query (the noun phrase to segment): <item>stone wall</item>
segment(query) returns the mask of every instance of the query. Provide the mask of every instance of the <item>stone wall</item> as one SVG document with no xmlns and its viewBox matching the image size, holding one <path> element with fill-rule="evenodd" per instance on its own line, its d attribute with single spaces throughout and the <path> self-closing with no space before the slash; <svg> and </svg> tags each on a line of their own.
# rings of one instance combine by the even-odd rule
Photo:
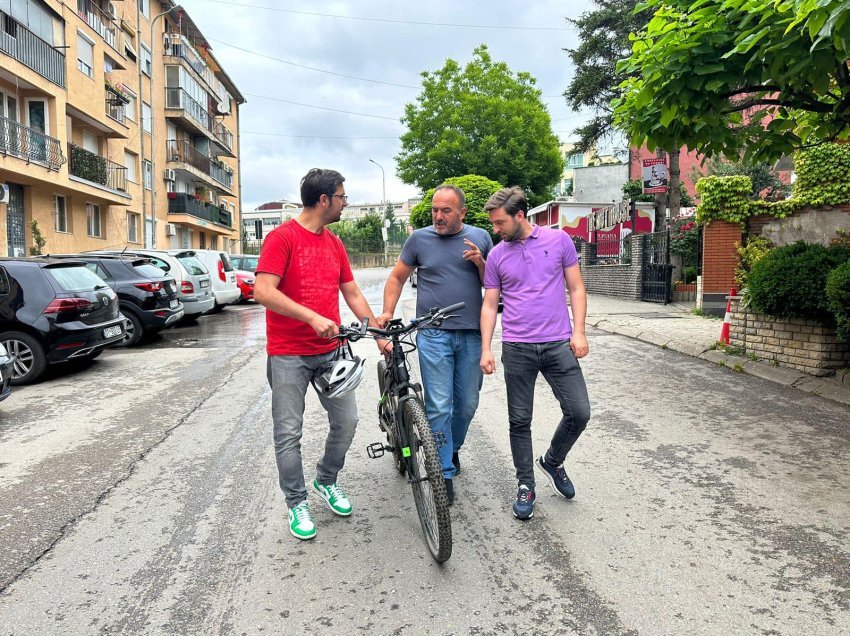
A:
<svg viewBox="0 0 850 636">
<path fill-rule="evenodd" d="M 733 298 L 730 330 L 731 346 L 742 349 L 746 354 L 753 355 L 762 360 L 817 376 L 834 375 L 836 370 L 850 367 L 850 344 L 838 341 L 834 329 L 812 321 L 796 320 L 779 320 L 764 314 L 748 312 L 739 307 L 739 298 Z"/>
<path fill-rule="evenodd" d="M 828 206 L 816 209 L 805 208 L 794 212 L 786 218 L 778 219 L 767 216 L 758 216 L 748 219 L 747 227 L 750 235 L 760 235 L 769 240 L 774 246 L 786 245 L 800 240 L 810 243 L 819 243 L 823 245 L 829 245 L 831 239 L 835 237 L 838 230 L 850 231 L 850 205 L 832 207 Z"/>
<path fill-rule="evenodd" d="M 587 265 L 590 261 L 590 244 L 583 242 L 581 248 L 581 271 L 584 283 L 588 292 L 634 300 L 641 300 L 643 259 L 643 240 L 631 240 L 632 259 L 630 265 L 614 265 L 610 264 L 596 265 Z"/>
</svg>

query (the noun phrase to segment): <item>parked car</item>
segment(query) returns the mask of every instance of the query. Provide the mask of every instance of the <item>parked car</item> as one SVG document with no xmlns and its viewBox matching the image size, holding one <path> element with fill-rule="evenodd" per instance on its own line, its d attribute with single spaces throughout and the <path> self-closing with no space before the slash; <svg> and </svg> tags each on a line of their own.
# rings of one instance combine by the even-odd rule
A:
<svg viewBox="0 0 850 636">
<path fill-rule="evenodd" d="M 14 374 L 14 367 L 16 360 L 14 357 L 8 354 L 4 346 L 0 342 L 0 401 L 4 400 L 11 394 L 11 381 Z"/>
<path fill-rule="evenodd" d="M 91 254 L 93 253 L 74 255 L 54 255 L 54 258 L 72 259 L 84 262 L 88 268 L 106 282 L 118 295 L 120 309 L 127 320 L 125 336 L 122 346 L 135 346 L 145 334 L 155 333 L 163 329 L 174 325 L 184 314 L 183 304 L 179 300 L 178 290 L 174 278 L 155 265 L 149 258 L 135 255 Z"/>
<path fill-rule="evenodd" d="M 102 251 L 85 253 L 104 253 L 139 256 L 148 258 L 158 267 L 174 279 L 179 291 L 179 298 L 183 306 L 185 320 L 193 320 L 212 309 L 214 305 L 214 299 L 211 287 L 211 277 L 206 267 L 196 259 L 194 251 L 181 249 L 159 250 L 138 249 L 131 251 Z"/>
<path fill-rule="evenodd" d="M 124 318 L 120 312 L 117 294 L 100 278 L 79 261 L 46 257 L 31 258 L 0 258 L 0 342 L 9 354 L 16 358 L 12 380 L 13 385 L 33 383 L 42 375 L 49 364 L 63 362 L 73 359 L 93 359 L 107 347 L 120 343 L 125 337 Z"/>
<path fill-rule="evenodd" d="M 254 289 L 255 275 L 251 272 L 237 269 L 234 270 L 236 277 L 237 285 L 240 291 L 240 297 L 238 302 L 246 302 L 254 299 Z"/>
<path fill-rule="evenodd" d="M 199 249 L 194 251 L 197 258 L 203 263 L 210 273 L 212 290 L 215 301 L 212 311 L 220 311 L 225 305 L 235 303 L 239 301 L 241 293 L 236 281 L 236 277 L 233 266 L 227 253 L 219 250 Z"/>
<path fill-rule="evenodd" d="M 241 270 L 253 273 L 256 273 L 256 270 L 259 259 L 259 255 L 230 254 L 230 259 L 233 266 L 236 270 Z"/>
</svg>

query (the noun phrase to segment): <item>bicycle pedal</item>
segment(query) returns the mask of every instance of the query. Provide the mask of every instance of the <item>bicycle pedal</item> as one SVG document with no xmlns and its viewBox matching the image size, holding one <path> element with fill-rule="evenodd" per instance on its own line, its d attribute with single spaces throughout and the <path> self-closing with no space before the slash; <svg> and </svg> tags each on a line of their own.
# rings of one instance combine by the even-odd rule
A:
<svg viewBox="0 0 850 636">
<path fill-rule="evenodd" d="M 366 450 L 367 452 L 367 456 L 372 459 L 376 459 L 382 457 L 385 453 L 385 447 L 381 442 L 377 442 L 368 445 Z"/>
<path fill-rule="evenodd" d="M 447 438 L 443 432 L 433 432 L 434 441 L 437 448 L 441 448 L 447 444 Z"/>
</svg>

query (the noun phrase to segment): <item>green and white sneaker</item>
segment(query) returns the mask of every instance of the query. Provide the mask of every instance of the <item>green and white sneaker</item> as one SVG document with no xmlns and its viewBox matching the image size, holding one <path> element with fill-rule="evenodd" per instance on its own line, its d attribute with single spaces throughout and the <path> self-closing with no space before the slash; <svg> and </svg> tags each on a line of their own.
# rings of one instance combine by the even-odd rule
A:
<svg viewBox="0 0 850 636">
<path fill-rule="evenodd" d="M 323 485 L 319 484 L 317 480 L 313 480 L 313 488 L 323 499 L 334 513 L 340 516 L 349 516 L 352 512 L 352 507 L 348 498 L 338 484 Z"/>
<path fill-rule="evenodd" d="M 309 504 L 306 500 L 289 510 L 289 526 L 291 534 L 295 537 L 301 540 L 308 540 L 313 539 L 316 535 L 316 528 L 310 509 Z"/>
</svg>

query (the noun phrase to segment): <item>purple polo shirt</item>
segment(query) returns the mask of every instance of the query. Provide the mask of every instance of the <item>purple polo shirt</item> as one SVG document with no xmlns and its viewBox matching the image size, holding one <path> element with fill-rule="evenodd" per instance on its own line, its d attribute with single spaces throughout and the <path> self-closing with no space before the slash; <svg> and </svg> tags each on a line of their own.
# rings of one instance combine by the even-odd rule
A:
<svg viewBox="0 0 850 636">
<path fill-rule="evenodd" d="M 579 263 L 572 239 L 565 231 L 534 226 L 531 234 L 524 240 L 502 241 L 492 249 L 486 261 L 483 285 L 487 289 L 501 289 L 503 299 L 502 328 L 502 341 L 538 343 L 570 339 L 572 332 L 567 305 L 564 269 Z"/>
</svg>

